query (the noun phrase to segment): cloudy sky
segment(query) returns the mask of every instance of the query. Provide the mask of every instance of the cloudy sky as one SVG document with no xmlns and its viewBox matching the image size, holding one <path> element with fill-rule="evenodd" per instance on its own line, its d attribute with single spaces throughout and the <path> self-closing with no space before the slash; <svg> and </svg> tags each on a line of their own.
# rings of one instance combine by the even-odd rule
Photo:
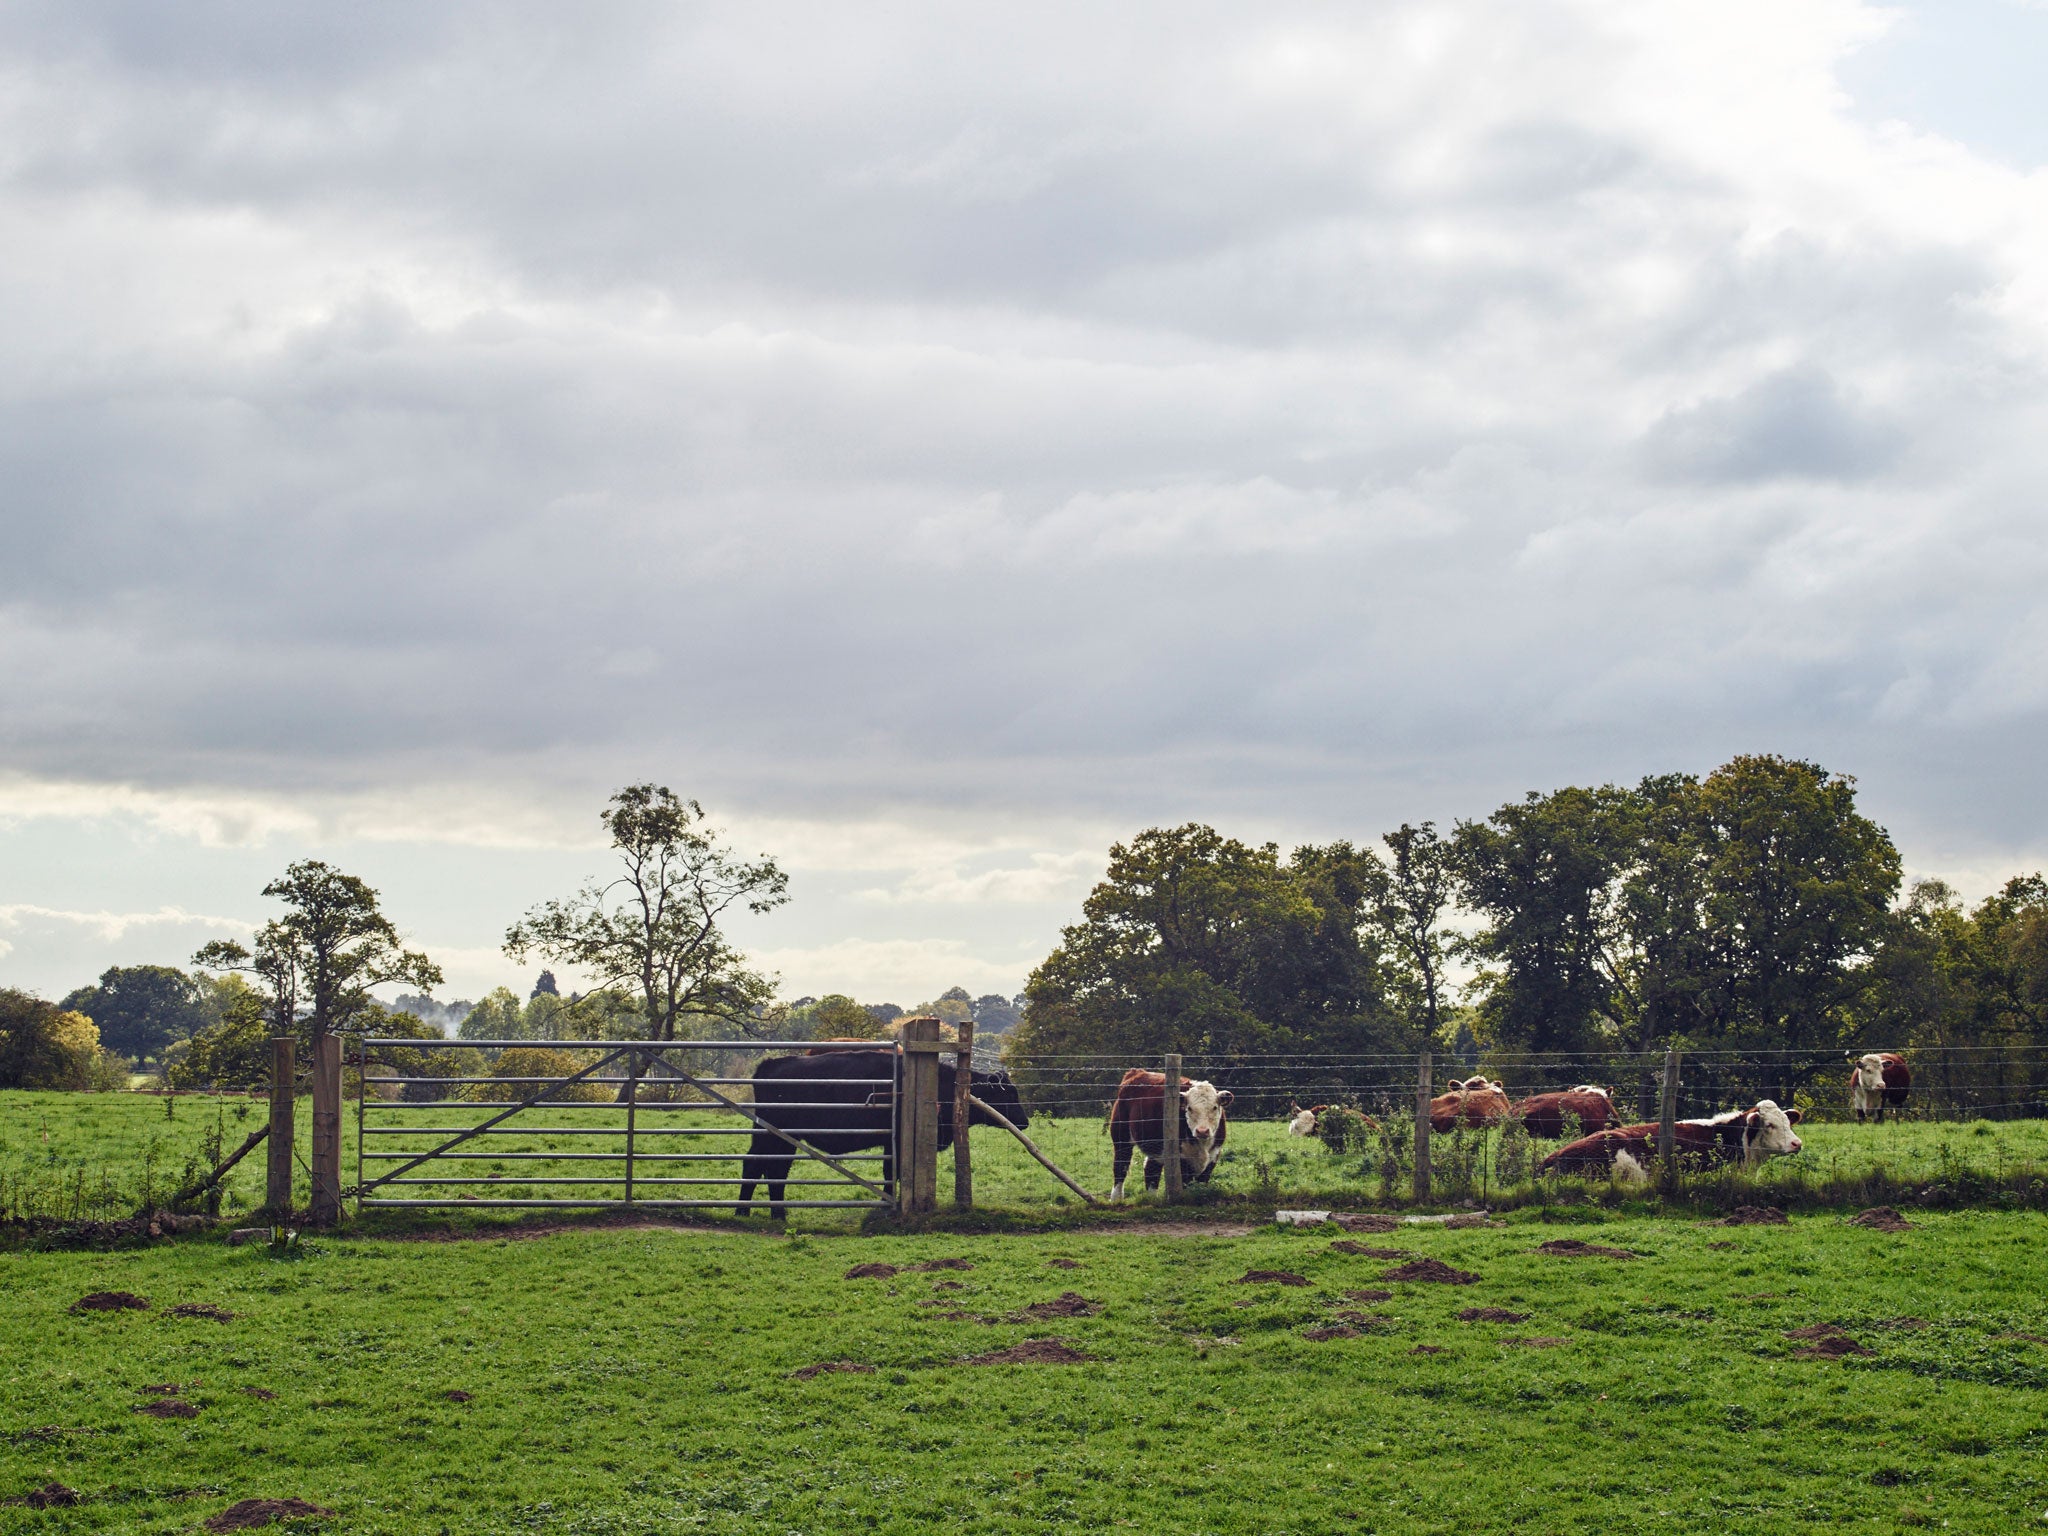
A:
<svg viewBox="0 0 2048 1536">
<path fill-rule="evenodd" d="M 2019 0 L 1105 6 L 280 5 L 16 0 L 0 18 L 0 982 L 59 994 L 110 964 L 169 961 L 267 915 L 259 887 L 293 857 L 322 856 L 368 878 L 462 996 L 519 976 L 495 947 L 518 912 L 604 868 L 595 814 L 614 786 L 653 777 L 705 802 L 743 852 L 772 851 L 794 872 L 794 903 L 740 934 L 794 994 L 841 990 L 910 1005 L 950 985 L 1013 991 L 1076 909 L 1113 838 L 1192 818 L 1250 838 L 1369 837 L 1404 820 L 1479 815 L 1527 789 L 1710 767 L 1738 750 L 1801 754 L 1853 775 L 1915 869 L 1979 890 L 2048 859 L 2040 786 L 2048 728 L 2048 117 L 2048 10 Z"/>
</svg>

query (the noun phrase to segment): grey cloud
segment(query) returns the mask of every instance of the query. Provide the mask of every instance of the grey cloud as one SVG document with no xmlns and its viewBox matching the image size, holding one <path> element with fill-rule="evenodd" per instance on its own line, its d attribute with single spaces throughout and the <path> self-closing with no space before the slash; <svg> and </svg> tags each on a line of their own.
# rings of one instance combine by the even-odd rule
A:
<svg viewBox="0 0 2048 1536">
<path fill-rule="evenodd" d="M 1645 447 L 1654 466 L 1666 474 L 1705 480 L 1755 481 L 1784 476 L 1855 481 L 1870 477 L 1895 463 L 1902 439 L 1898 424 L 1858 406 L 1831 376 L 1813 367 L 1778 372 L 1734 393 L 1666 414 L 1646 436 Z"/>
</svg>

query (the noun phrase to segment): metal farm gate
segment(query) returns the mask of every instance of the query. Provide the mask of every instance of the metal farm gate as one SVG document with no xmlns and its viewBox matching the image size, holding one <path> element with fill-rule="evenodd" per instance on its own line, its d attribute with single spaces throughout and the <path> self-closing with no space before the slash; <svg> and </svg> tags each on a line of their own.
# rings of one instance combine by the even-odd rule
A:
<svg viewBox="0 0 2048 1536">
<path fill-rule="evenodd" d="M 765 1057 L 810 1051 L 813 1041 L 502 1041 L 363 1038 L 353 1054 L 358 1080 L 358 1201 L 360 1207 L 731 1207 L 736 1201 L 743 1154 L 759 1130 L 792 1148 L 787 1206 L 852 1209 L 897 1207 L 897 1183 L 884 1177 L 882 1150 L 830 1156 L 806 1142 L 805 1112 L 846 1108 L 845 1097 L 775 1103 L 773 1124 L 752 1103 L 753 1068 Z M 779 1086 L 865 1089 L 868 1104 L 885 1105 L 892 1146 L 903 1124 L 901 1050 L 894 1041 L 834 1047 L 872 1055 L 873 1073 L 861 1079 L 778 1076 Z M 487 1070 L 511 1051 L 570 1055 L 575 1070 L 536 1075 L 503 1075 Z M 450 1051 L 474 1054 L 477 1071 L 466 1075 L 412 1075 L 401 1067 Z"/>
</svg>

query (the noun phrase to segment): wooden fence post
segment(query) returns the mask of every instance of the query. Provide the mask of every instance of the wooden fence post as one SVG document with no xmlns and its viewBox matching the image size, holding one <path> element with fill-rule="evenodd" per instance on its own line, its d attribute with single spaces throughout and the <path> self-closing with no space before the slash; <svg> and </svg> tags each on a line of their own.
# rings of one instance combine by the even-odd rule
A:
<svg viewBox="0 0 2048 1536">
<path fill-rule="evenodd" d="M 1182 1196 L 1182 1165 L 1180 1151 L 1182 1056 L 1177 1053 L 1166 1053 L 1163 1059 L 1161 1121 L 1162 1193 L 1166 1203 L 1176 1203 Z"/>
<path fill-rule="evenodd" d="M 1679 1077 L 1679 1053 L 1674 1047 L 1666 1051 L 1660 1095 L 1660 1113 L 1657 1144 L 1660 1182 L 1666 1190 L 1676 1189 L 1677 1171 L 1675 1152 L 1675 1130 Z"/>
<path fill-rule="evenodd" d="M 1414 1145 L 1413 1197 L 1418 1204 L 1427 1204 L 1431 1197 L 1430 1136 L 1430 1111 L 1432 1096 L 1432 1055 L 1426 1051 L 1419 1057 Z"/>
<path fill-rule="evenodd" d="M 936 1206 L 936 1187 L 939 1020 L 932 1016 L 905 1021 L 899 1039 L 902 1052 L 903 1097 L 899 1108 L 898 1211 L 908 1214 L 929 1214 Z"/>
<path fill-rule="evenodd" d="M 972 1174 L 969 1132 L 971 1113 L 974 1025 L 971 1021 L 962 1021 L 957 1026 L 958 1047 L 955 1054 L 955 1075 L 953 1101 L 953 1142 L 956 1209 L 964 1211 L 972 1208 Z"/>
<path fill-rule="evenodd" d="M 273 1062 L 269 1112 L 270 1129 L 267 1154 L 265 1207 L 275 1222 L 289 1221 L 293 1208 L 294 1157 L 295 1147 L 294 1120 L 295 1097 L 293 1038 L 286 1036 L 272 1038 Z"/>
<path fill-rule="evenodd" d="M 311 1221 L 315 1227 L 332 1226 L 341 1215 L 340 1179 L 342 1110 L 341 1099 L 341 1041 L 332 1033 L 321 1036 L 314 1044 L 313 1079 L 313 1119 Z"/>
</svg>

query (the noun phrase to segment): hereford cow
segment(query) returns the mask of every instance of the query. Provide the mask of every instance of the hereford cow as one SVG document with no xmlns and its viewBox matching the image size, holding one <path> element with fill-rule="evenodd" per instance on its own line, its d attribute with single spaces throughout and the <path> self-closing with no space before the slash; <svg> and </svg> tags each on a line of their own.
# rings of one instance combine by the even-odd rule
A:
<svg viewBox="0 0 2048 1536">
<path fill-rule="evenodd" d="M 1291 1115 L 1287 1121 L 1287 1131 L 1291 1136 L 1305 1137 L 1313 1135 L 1316 1129 L 1318 1109 L 1304 1109 L 1290 1100 Z"/>
<path fill-rule="evenodd" d="M 1911 1083 L 1910 1068 L 1899 1054 L 1886 1052 L 1850 1056 L 1853 1067 L 1849 1083 L 1849 1102 L 1860 1124 L 1872 1114 L 1880 1124 L 1886 1107 L 1903 1111 L 1908 1101 Z"/>
<path fill-rule="evenodd" d="M 1762 1100 L 1749 1110 L 1734 1110 L 1709 1118 L 1677 1121 L 1674 1131 L 1674 1150 L 1680 1161 L 1698 1166 L 1738 1162 L 1750 1168 L 1767 1157 L 1797 1153 L 1804 1144 L 1791 1128 L 1800 1118 L 1799 1110 L 1783 1110 L 1772 1100 Z M 1539 1166 L 1538 1173 L 1604 1174 L 1616 1170 L 1626 1177 L 1639 1177 L 1655 1160 L 1659 1127 L 1653 1122 L 1610 1129 L 1578 1139 L 1550 1154 Z"/>
<path fill-rule="evenodd" d="M 1567 1115 L 1576 1116 L 1582 1134 L 1596 1133 L 1618 1125 L 1619 1117 L 1614 1108 L 1609 1090 L 1591 1085 L 1582 1085 L 1569 1090 L 1537 1094 L 1516 1102 L 1509 1111 L 1512 1117 L 1519 1120 L 1532 1136 L 1554 1139 L 1564 1135 Z"/>
<path fill-rule="evenodd" d="M 753 1076 L 755 1113 L 775 1128 L 831 1156 L 881 1149 L 882 1184 L 892 1188 L 895 1176 L 892 1099 L 900 1079 L 894 1049 L 848 1044 L 830 1050 L 762 1059 Z M 792 1161 L 802 1155 L 772 1131 L 757 1126 L 744 1159 L 735 1211 L 748 1214 L 756 1182 L 766 1183 L 771 1215 L 782 1216 Z M 973 1094 L 1022 1129 L 1030 1122 L 1008 1073 L 973 1070 L 970 1085 Z M 938 1148 L 943 1151 L 952 1144 L 955 1066 L 942 1060 L 938 1064 Z M 970 1125 L 995 1125 L 979 1106 L 970 1109 Z"/>
<path fill-rule="evenodd" d="M 1156 1190 L 1163 1176 L 1163 1135 L 1166 1078 L 1163 1073 L 1133 1068 L 1122 1077 L 1108 1118 L 1114 1157 L 1113 1201 L 1121 1201 L 1134 1150 L 1144 1153 L 1144 1188 Z M 1178 1095 L 1181 1120 L 1179 1146 L 1183 1184 L 1209 1180 L 1227 1136 L 1226 1110 L 1234 1095 L 1209 1083 L 1181 1078 Z"/>
<path fill-rule="evenodd" d="M 1449 1091 L 1432 1099 L 1430 1107 L 1431 1130 L 1446 1134 L 1458 1126 L 1480 1129 L 1507 1118 L 1510 1111 L 1509 1101 L 1502 1085 L 1479 1075 L 1460 1082 L 1454 1081 Z"/>
</svg>

